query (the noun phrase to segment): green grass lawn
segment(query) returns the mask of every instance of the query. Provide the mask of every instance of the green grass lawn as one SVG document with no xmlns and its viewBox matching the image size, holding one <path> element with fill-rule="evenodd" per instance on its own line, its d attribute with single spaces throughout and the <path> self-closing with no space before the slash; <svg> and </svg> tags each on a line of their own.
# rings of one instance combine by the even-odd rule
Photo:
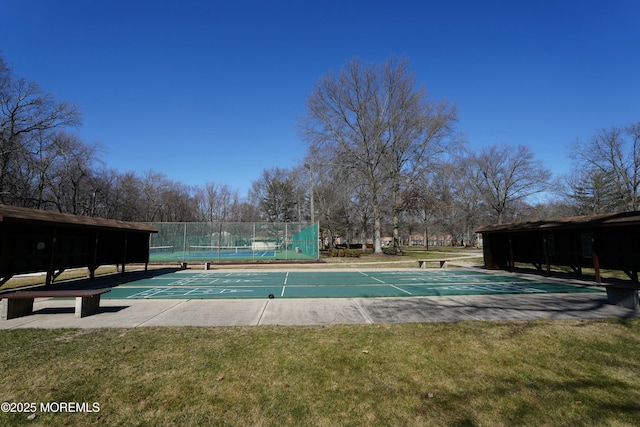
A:
<svg viewBox="0 0 640 427">
<path fill-rule="evenodd" d="M 159 328 L 80 330 L 59 329 L 53 330 L 24 329 L 0 331 L 0 394 L 4 402 L 80 402 L 99 403 L 99 413 L 37 413 L 31 421 L 28 413 L 0 413 L 0 425 L 108 425 L 155 426 L 178 425 L 331 426 L 342 425 L 509 426 L 518 425 L 579 426 L 631 426 L 640 424 L 640 362 L 640 319 L 601 321 L 476 322 L 312 327 Z"/>
</svg>

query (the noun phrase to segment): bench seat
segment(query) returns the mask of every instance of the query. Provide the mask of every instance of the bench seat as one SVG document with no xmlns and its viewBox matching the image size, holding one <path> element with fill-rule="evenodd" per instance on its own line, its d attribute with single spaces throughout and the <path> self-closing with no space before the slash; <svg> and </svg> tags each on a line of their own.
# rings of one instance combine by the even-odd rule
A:
<svg viewBox="0 0 640 427">
<path fill-rule="evenodd" d="M 439 263 L 441 269 L 442 268 L 446 267 L 446 262 L 447 264 L 448 259 L 423 259 L 421 260 L 417 260 L 419 268 L 426 268 L 427 263 Z"/>
<path fill-rule="evenodd" d="M 64 290 L 42 289 L 38 290 L 21 290 L 0 295 L 0 319 L 5 320 L 26 316 L 33 313 L 34 298 L 76 298 L 75 311 L 75 317 L 80 318 L 95 314 L 99 311 L 100 296 L 105 293 L 110 292 L 110 289 L 94 289 Z"/>
</svg>

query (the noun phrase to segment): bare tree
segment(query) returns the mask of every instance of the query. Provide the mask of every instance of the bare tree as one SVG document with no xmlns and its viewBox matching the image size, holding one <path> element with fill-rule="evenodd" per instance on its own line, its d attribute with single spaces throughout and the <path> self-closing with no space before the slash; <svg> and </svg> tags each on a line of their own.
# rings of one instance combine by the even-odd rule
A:
<svg viewBox="0 0 640 427">
<path fill-rule="evenodd" d="M 32 188 L 23 192 L 28 197 L 33 200 L 31 206 L 37 209 L 45 209 L 49 203 L 52 203 L 51 196 L 50 179 L 53 167 L 57 158 L 57 150 L 53 149 L 50 138 L 43 133 L 39 133 L 33 136 L 37 144 L 36 154 L 33 157 L 34 162 L 25 162 L 26 165 L 30 165 L 32 172 L 29 177 L 32 184 Z"/>
<path fill-rule="evenodd" d="M 374 66 L 364 66 L 358 60 L 354 60 L 337 75 L 330 73 L 322 78 L 308 99 L 308 119 L 306 123 L 305 136 L 311 145 L 327 145 L 331 147 L 331 155 L 330 162 L 337 165 L 353 174 L 367 189 L 372 203 L 374 222 L 374 248 L 377 253 L 382 252 L 380 231 L 381 227 L 381 216 L 379 200 L 382 196 L 381 186 L 383 173 L 383 162 L 387 147 L 381 137 L 383 132 L 383 113 L 379 111 L 385 96 L 381 91 L 378 72 Z"/>
<path fill-rule="evenodd" d="M 572 156 L 574 163 L 574 172 L 569 178 L 570 196 L 576 204 L 579 211 L 596 213 L 618 211 L 634 211 L 640 208 L 639 192 L 640 188 L 640 121 L 625 128 L 614 127 L 597 131 L 588 143 L 583 143 L 578 140 L 571 147 Z"/>
<path fill-rule="evenodd" d="M 91 216 L 116 219 L 120 217 L 119 213 L 121 209 L 121 200 L 117 197 L 118 193 L 118 186 L 121 179 L 121 174 L 116 170 L 102 166 L 94 170 L 93 177 L 93 186 L 92 197 Z"/>
<path fill-rule="evenodd" d="M 141 179 L 133 172 L 126 172 L 117 175 L 114 187 L 111 193 L 111 199 L 110 203 L 117 207 L 113 218 L 125 221 L 135 221 L 139 220 L 143 217 L 141 200 L 143 200 Z"/>
<path fill-rule="evenodd" d="M 322 226 L 321 230 L 324 236 L 323 241 L 327 243 L 329 247 L 333 247 L 337 242 L 337 236 L 342 238 L 341 243 L 352 243 L 356 241 L 362 243 L 367 240 L 363 233 L 367 228 L 368 218 L 370 211 L 370 205 L 368 195 L 362 187 L 352 185 L 354 181 L 344 174 L 334 174 L 336 169 L 327 169 L 327 173 L 321 174 L 315 192 L 317 197 L 316 204 Z"/>
<path fill-rule="evenodd" d="M 164 173 L 147 170 L 139 179 L 140 186 L 139 193 L 141 197 L 139 201 L 140 204 L 139 209 L 141 216 L 140 220 L 147 222 L 156 221 L 167 221 L 168 211 L 171 208 L 165 204 L 166 194 L 170 191 L 171 183 L 169 179 Z"/>
<path fill-rule="evenodd" d="M 238 197 L 237 192 L 232 191 L 226 184 L 218 184 L 214 182 L 208 182 L 201 188 L 196 191 L 198 197 L 201 215 L 204 220 L 208 222 L 223 222 L 228 220 L 234 206 L 238 201 Z"/>
<path fill-rule="evenodd" d="M 65 102 L 58 102 L 53 96 L 42 91 L 38 84 L 14 76 L 10 69 L 0 56 L 0 203 L 13 203 L 16 190 L 12 185 L 12 181 L 19 177 L 22 162 L 27 161 L 34 152 L 33 146 L 37 144 L 39 139 L 54 129 L 70 126 L 77 126 L 80 122 L 80 114 L 78 108 Z"/>
<path fill-rule="evenodd" d="M 460 142 L 453 138 L 453 125 L 457 120 L 456 108 L 445 101 L 438 102 L 428 99 L 423 88 L 416 89 L 415 77 L 409 72 L 407 60 L 397 63 L 386 63 L 383 82 L 386 93 L 393 94 L 386 107 L 389 117 L 388 128 L 382 136 L 388 140 L 389 154 L 385 163 L 390 184 L 392 213 L 393 241 L 395 251 L 399 250 L 399 230 L 400 216 L 403 210 L 402 195 L 403 189 L 411 187 L 419 177 L 427 172 L 429 166 L 434 166 L 436 158 L 445 153 L 451 153 L 458 148 Z"/>
<path fill-rule="evenodd" d="M 487 217 L 486 206 L 482 199 L 482 195 L 478 189 L 478 186 L 469 184 L 479 180 L 478 174 L 479 170 L 469 163 L 469 158 L 464 155 L 453 157 L 453 161 L 450 165 L 450 170 L 453 176 L 454 184 L 454 192 L 458 208 L 462 213 L 464 228 L 464 239 L 465 245 L 474 245 L 476 237 L 475 230 Z"/>
<path fill-rule="evenodd" d="M 320 222 L 320 229 L 323 246 L 334 247 L 337 237 L 346 238 L 349 243 L 358 240 L 362 243 L 367 239 L 361 235 L 356 238 L 356 234 L 364 229 L 361 219 L 366 216 L 369 204 L 367 199 L 360 196 L 356 181 L 350 174 L 351 170 L 332 162 L 333 155 L 328 146 L 314 146 L 309 148 L 304 167 L 309 175 L 309 218 Z M 311 216 L 311 210 L 315 212 Z"/>
<path fill-rule="evenodd" d="M 429 241 L 430 227 L 434 222 L 434 218 L 438 209 L 438 205 L 434 187 L 429 179 L 433 177 L 428 174 L 424 174 L 421 179 L 415 182 L 414 185 L 406 189 L 403 194 L 403 199 L 406 211 L 417 218 L 421 226 L 423 235 L 423 244 L 427 249 L 429 246 Z"/>
<path fill-rule="evenodd" d="M 259 207 L 266 220 L 273 222 L 291 222 L 295 216 L 296 198 L 294 191 L 294 184 L 290 176 L 291 170 L 276 167 L 263 171 L 262 178 L 253 182 L 250 196 Z"/>
<path fill-rule="evenodd" d="M 231 211 L 229 221 L 234 222 L 256 222 L 261 220 L 260 216 L 259 207 L 245 199 L 237 198 L 239 199 L 233 203 Z"/>
<path fill-rule="evenodd" d="M 49 148 L 54 157 L 52 166 L 46 174 L 55 207 L 60 212 L 70 213 L 78 215 L 90 215 L 93 202 L 93 193 L 92 178 L 93 164 L 96 159 L 97 147 L 85 143 L 75 135 L 64 132 L 58 132 L 53 139 Z"/>
<path fill-rule="evenodd" d="M 436 216 L 438 224 L 446 234 L 451 237 L 452 244 L 460 242 L 463 243 L 465 239 L 465 234 L 468 228 L 466 215 L 467 211 L 464 208 L 465 197 L 460 192 L 462 186 L 460 184 L 461 172 L 453 163 L 444 163 L 437 169 L 432 181 L 433 189 L 436 201 Z"/>
<path fill-rule="evenodd" d="M 491 145 L 483 148 L 479 154 L 472 154 L 471 162 L 478 171 L 478 178 L 475 182 L 481 194 L 484 201 L 493 212 L 497 223 L 501 223 L 505 220 L 508 208 L 512 204 L 544 191 L 548 188 L 548 184 L 551 174 L 548 170 L 544 168 L 541 162 L 534 159 L 534 154 L 527 146 L 521 145 L 515 147 Z"/>
<path fill-rule="evenodd" d="M 198 208 L 196 200 L 193 196 L 191 187 L 177 181 L 167 179 L 164 185 L 164 189 L 161 194 L 159 202 L 163 206 L 161 221 L 174 222 L 190 222 L 197 221 L 198 217 Z"/>
<path fill-rule="evenodd" d="M 400 189 L 417 176 L 425 163 L 450 131 L 450 125 L 455 119 L 455 110 L 447 105 L 427 102 L 424 90 L 415 88 L 415 79 L 408 69 L 407 61 L 389 60 L 380 66 L 364 64 L 356 58 L 337 74 L 329 73 L 321 79 L 308 99 L 308 113 L 302 124 L 303 136 L 310 146 L 310 151 L 328 153 L 330 163 L 336 165 L 360 187 L 365 188 L 372 210 L 374 251 L 381 254 L 381 229 L 383 213 L 382 206 L 385 201 L 395 205 L 400 209 Z"/>
</svg>

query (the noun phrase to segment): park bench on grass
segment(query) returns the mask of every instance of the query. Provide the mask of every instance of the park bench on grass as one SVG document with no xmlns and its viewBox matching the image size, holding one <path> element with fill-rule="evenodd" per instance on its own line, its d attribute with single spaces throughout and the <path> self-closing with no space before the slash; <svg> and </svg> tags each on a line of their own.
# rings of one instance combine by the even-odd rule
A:
<svg viewBox="0 0 640 427">
<path fill-rule="evenodd" d="M 100 299 L 100 295 L 111 291 L 108 289 L 90 289 L 68 290 L 41 289 L 37 290 L 21 290 L 0 295 L 0 319 L 5 320 L 25 316 L 33 313 L 34 298 L 76 298 L 75 311 L 75 318 L 81 318 L 97 313 L 99 309 Z"/>
<path fill-rule="evenodd" d="M 427 267 L 427 263 L 439 263 L 441 269 L 442 268 L 446 267 L 446 262 L 447 264 L 448 259 L 420 259 L 422 260 L 417 260 L 420 269 L 421 268 L 425 268 Z"/>
</svg>

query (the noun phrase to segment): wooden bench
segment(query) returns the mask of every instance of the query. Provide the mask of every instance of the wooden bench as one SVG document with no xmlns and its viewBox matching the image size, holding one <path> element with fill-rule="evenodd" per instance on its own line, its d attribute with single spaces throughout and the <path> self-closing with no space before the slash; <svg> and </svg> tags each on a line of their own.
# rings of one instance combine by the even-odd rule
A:
<svg viewBox="0 0 640 427">
<path fill-rule="evenodd" d="M 448 259 L 424 259 L 420 260 L 417 260 L 420 269 L 421 268 L 426 268 L 427 263 L 439 263 L 441 269 L 442 268 L 446 267 L 446 262 L 447 264 Z"/>
<path fill-rule="evenodd" d="M 34 298 L 76 298 L 75 311 L 75 317 L 80 318 L 98 313 L 100 301 L 100 296 L 105 293 L 110 292 L 110 289 L 52 290 L 46 289 L 38 290 L 25 290 L 12 292 L 0 295 L 0 319 L 5 320 L 26 316 L 33 313 Z"/>
<path fill-rule="evenodd" d="M 636 284 L 611 284 L 605 286 L 609 303 L 627 308 L 638 309 L 640 305 L 639 302 L 638 290 L 640 289 L 640 286 Z"/>
</svg>

